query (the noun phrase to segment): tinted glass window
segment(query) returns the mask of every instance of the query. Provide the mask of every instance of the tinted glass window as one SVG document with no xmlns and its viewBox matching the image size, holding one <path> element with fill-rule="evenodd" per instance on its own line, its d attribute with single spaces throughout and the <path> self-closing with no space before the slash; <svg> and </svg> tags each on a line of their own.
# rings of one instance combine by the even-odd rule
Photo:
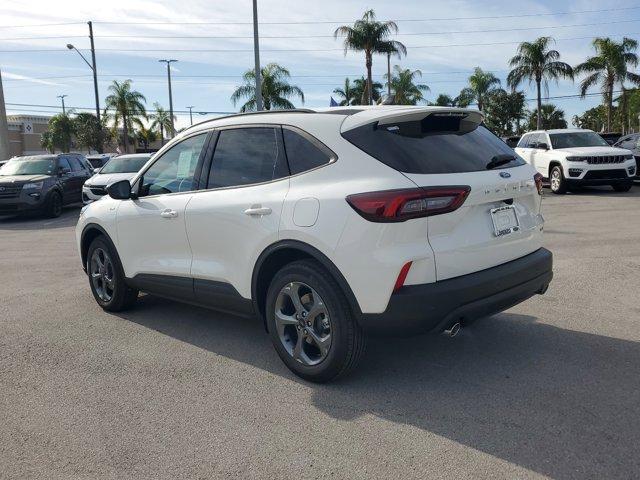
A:
<svg viewBox="0 0 640 480">
<path fill-rule="evenodd" d="M 209 176 L 207 188 L 214 188 L 243 185 L 264 182 L 284 177 L 289 174 L 280 138 L 280 128 L 260 127 L 258 128 L 245 128 L 222 130 L 219 135 Z"/>
<path fill-rule="evenodd" d="M 529 140 L 531 136 L 532 135 L 524 135 L 520 140 L 518 143 L 517 147 L 522 148 L 527 148 L 528 146 Z"/>
<path fill-rule="evenodd" d="M 146 163 L 149 159 L 151 155 L 123 155 L 111 159 L 100 171 L 101 174 L 114 173 L 131 173 L 138 172 Z"/>
<path fill-rule="evenodd" d="M 405 173 L 426 174 L 454 173 L 486 170 L 487 166 L 496 155 L 511 155 L 514 159 L 508 163 L 500 164 L 501 169 L 525 164 L 523 160 L 501 140 L 484 127 L 459 117 L 430 115 L 420 121 L 403 122 L 378 126 L 377 122 L 360 127 L 343 133 L 343 137 L 359 148 L 388 166 Z"/>
<path fill-rule="evenodd" d="M 599 135 L 594 132 L 585 131 L 587 132 L 576 132 L 566 133 L 550 134 L 551 142 L 554 149 L 570 148 L 577 147 L 610 146 L 600 135 Z"/>
<path fill-rule="evenodd" d="M 80 158 L 75 156 L 69 156 L 69 160 L 73 171 L 77 172 L 84 171 L 85 169 L 81 163 Z"/>
<path fill-rule="evenodd" d="M 300 173 L 320 166 L 329 163 L 334 155 L 326 148 L 307 138 L 301 134 L 287 128 L 283 128 L 284 140 L 288 163 L 292 174 Z"/>
<path fill-rule="evenodd" d="M 140 196 L 164 194 L 169 193 L 192 191 L 195 171 L 207 134 L 203 133 L 184 140 L 174 146 L 155 161 L 151 167 L 144 173 L 139 193 Z"/>
<path fill-rule="evenodd" d="M 67 156 L 61 156 L 58 161 L 59 163 L 59 167 L 66 170 L 71 171 L 73 170 Z"/>
</svg>

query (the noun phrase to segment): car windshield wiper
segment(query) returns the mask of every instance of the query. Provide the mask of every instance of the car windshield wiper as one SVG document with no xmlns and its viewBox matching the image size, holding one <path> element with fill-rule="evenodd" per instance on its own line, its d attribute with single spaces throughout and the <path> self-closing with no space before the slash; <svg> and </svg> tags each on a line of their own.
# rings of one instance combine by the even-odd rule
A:
<svg viewBox="0 0 640 480">
<path fill-rule="evenodd" d="M 493 156 L 487 165 L 485 169 L 490 170 L 502 165 L 506 164 L 516 159 L 516 157 L 512 155 L 508 154 L 501 154 Z"/>
</svg>

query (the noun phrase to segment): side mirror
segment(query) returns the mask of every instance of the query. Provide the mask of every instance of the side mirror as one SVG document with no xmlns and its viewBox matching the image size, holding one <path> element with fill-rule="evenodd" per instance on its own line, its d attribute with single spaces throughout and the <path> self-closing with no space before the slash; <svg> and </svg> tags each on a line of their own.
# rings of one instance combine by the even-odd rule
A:
<svg viewBox="0 0 640 480">
<path fill-rule="evenodd" d="M 102 168 L 94 168 L 93 170 L 93 174 L 98 174 L 101 169 Z"/>
<path fill-rule="evenodd" d="M 58 174 L 61 176 L 65 175 L 69 173 L 70 173 L 70 169 L 62 166 L 60 166 L 58 170 Z"/>
<path fill-rule="evenodd" d="M 108 194 L 111 198 L 123 200 L 130 199 L 131 197 L 131 186 L 129 180 L 122 180 L 113 183 L 107 186 L 106 190 Z"/>
<path fill-rule="evenodd" d="M 545 150 L 549 150 L 547 143 L 541 142 L 540 141 L 537 145 L 537 148 L 540 149 Z"/>
</svg>

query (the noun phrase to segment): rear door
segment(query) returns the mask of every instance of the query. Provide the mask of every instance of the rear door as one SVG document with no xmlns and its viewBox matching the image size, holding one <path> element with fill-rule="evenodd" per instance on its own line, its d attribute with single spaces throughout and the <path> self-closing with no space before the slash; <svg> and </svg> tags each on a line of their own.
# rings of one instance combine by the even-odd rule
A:
<svg viewBox="0 0 640 480">
<path fill-rule="evenodd" d="M 278 240 L 278 232 L 284 199 L 289 188 L 289 172 L 283 145 L 280 125 L 257 125 L 225 128 L 219 131 L 214 153 L 205 172 L 206 189 L 196 192 L 186 210 L 186 227 L 193 254 L 192 273 L 196 298 L 201 303 L 209 303 L 224 309 L 226 304 L 231 311 L 241 309 L 244 304 L 237 294 L 246 299 L 251 297 L 250 287 L 253 267 L 258 255 L 269 245 Z"/>
<path fill-rule="evenodd" d="M 73 203 L 79 187 L 81 191 L 81 186 L 78 185 L 78 181 L 72 168 L 72 166 L 68 155 L 60 155 L 58 158 L 59 172 L 59 176 L 63 191 L 63 204 Z"/>
<path fill-rule="evenodd" d="M 462 113 L 458 116 L 438 112 L 418 120 L 404 121 L 400 116 L 396 122 L 385 120 L 384 124 L 366 125 L 349 132 L 343 132 L 343 136 L 382 162 L 402 172 L 419 187 L 470 186 L 470 193 L 461 207 L 452 212 L 416 220 L 427 222 L 427 240 L 435 253 L 437 279 L 442 280 L 486 269 L 518 258 L 533 252 L 542 246 L 540 206 L 540 198 L 534 180 L 534 170 L 501 141 L 484 127 L 478 125 L 479 121 Z M 493 169 L 486 169 L 492 159 L 498 163 Z"/>
</svg>

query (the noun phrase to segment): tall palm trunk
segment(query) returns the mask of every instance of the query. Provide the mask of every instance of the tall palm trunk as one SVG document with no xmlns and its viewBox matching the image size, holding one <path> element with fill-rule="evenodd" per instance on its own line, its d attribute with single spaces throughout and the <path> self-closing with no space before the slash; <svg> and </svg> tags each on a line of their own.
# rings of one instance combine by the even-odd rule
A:
<svg viewBox="0 0 640 480">
<path fill-rule="evenodd" d="M 478 110 L 481 111 L 483 110 L 483 101 L 482 94 L 479 93 L 478 96 Z"/>
<path fill-rule="evenodd" d="M 389 99 L 391 96 L 391 73 L 390 60 L 391 54 L 389 51 L 387 54 L 387 71 L 388 89 L 388 93 Z"/>
<path fill-rule="evenodd" d="M 161 142 L 161 146 L 165 145 L 164 144 L 164 130 L 162 125 L 161 123 L 160 128 Z"/>
<path fill-rule="evenodd" d="M 366 50 L 366 57 L 367 79 L 367 89 L 368 105 L 373 105 L 372 88 L 372 54 L 370 50 Z"/>
<path fill-rule="evenodd" d="M 607 132 L 611 132 L 611 121 L 613 104 L 613 82 L 609 80 L 607 88 Z"/>
<path fill-rule="evenodd" d="M 128 147 L 129 143 L 128 140 L 128 136 L 127 119 L 126 114 L 122 114 L 123 122 L 123 133 L 124 139 L 123 137 L 124 153 L 128 153 Z"/>
<path fill-rule="evenodd" d="M 536 78 L 537 98 L 537 130 L 541 130 L 542 128 L 542 116 L 541 111 L 542 113 L 541 106 L 542 108 L 541 89 L 541 78 Z"/>
</svg>

